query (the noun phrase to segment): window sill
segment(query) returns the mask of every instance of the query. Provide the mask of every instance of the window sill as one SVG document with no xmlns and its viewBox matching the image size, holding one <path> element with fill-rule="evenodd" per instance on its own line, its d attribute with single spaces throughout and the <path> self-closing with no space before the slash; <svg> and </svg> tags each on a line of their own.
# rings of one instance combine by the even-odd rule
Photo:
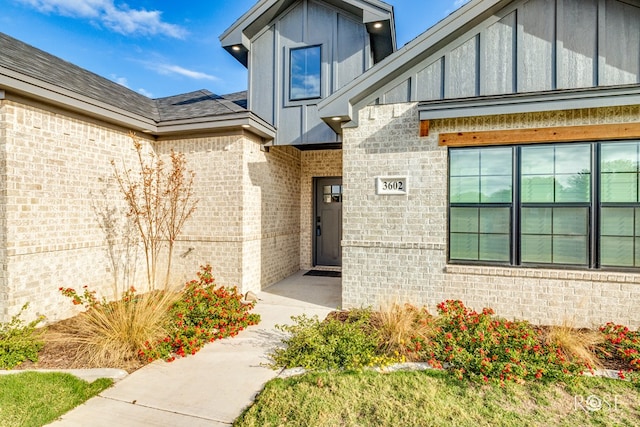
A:
<svg viewBox="0 0 640 427">
<path fill-rule="evenodd" d="M 458 274 L 480 276 L 490 276 L 524 278 L 531 278 L 561 280 L 572 280 L 598 282 L 625 283 L 640 283 L 640 270 L 638 273 L 624 272 L 596 271 L 564 270 L 541 268 L 521 268 L 490 266 L 478 266 L 451 264 L 445 266 L 444 272 L 448 274 Z"/>
</svg>

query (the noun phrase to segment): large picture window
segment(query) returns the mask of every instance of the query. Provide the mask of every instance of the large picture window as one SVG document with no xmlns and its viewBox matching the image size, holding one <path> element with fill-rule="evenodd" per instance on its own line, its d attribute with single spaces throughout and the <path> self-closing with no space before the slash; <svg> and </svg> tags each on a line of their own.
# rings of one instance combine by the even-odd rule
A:
<svg viewBox="0 0 640 427">
<path fill-rule="evenodd" d="M 289 74 L 290 78 L 289 97 L 290 101 L 295 101 L 318 98 L 321 97 L 321 46 L 311 46 L 307 47 L 295 48 L 290 50 L 290 67 Z"/>
<path fill-rule="evenodd" d="M 516 265 L 557 265 L 591 267 L 640 267 L 640 141 L 621 142 L 578 143 L 449 149 L 449 259 L 453 262 L 475 261 Z"/>
</svg>

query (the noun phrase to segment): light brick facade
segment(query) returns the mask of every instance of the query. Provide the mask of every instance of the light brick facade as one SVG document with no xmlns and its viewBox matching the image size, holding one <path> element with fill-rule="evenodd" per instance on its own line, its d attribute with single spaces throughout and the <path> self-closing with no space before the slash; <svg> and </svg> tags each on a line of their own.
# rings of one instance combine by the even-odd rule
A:
<svg viewBox="0 0 640 427">
<path fill-rule="evenodd" d="M 123 206 L 122 197 L 116 188 L 111 163 L 113 159 L 119 169 L 136 167 L 135 151 L 126 130 L 18 98 L 0 103 L 0 154 L 2 212 L 2 238 L 7 243 L 0 248 L 0 320 L 9 318 L 25 303 L 30 303 L 29 315 L 44 314 L 51 320 L 67 317 L 73 313 L 68 300 L 60 295 L 58 287 L 81 288 L 84 284 L 108 297 L 112 295 L 113 276 L 106 250 L 105 236 L 98 224 L 94 206 Z M 211 263 L 218 284 L 238 286 L 242 292 L 261 289 L 290 275 L 300 269 L 301 175 L 301 153 L 293 147 L 272 147 L 267 153 L 261 150 L 261 139 L 239 129 L 235 132 L 155 140 L 141 135 L 146 150 L 152 150 L 163 159 L 172 150 L 185 153 L 189 169 L 195 172 L 195 196 L 199 201 L 196 212 L 186 224 L 175 250 L 172 282 L 181 283 L 194 277 L 199 265 Z M 131 284 L 143 285 L 146 273 L 143 252 L 139 249 L 136 257 L 131 257 L 130 264 L 135 274 Z M 165 272 L 163 263 L 159 268 L 160 277 Z"/>
<path fill-rule="evenodd" d="M 438 133 L 630 122 L 640 122 L 640 106 L 577 110 L 517 115 L 507 115 L 431 121 L 429 137 L 420 138 L 417 104 L 413 103 L 366 107 L 361 111 L 358 127 L 344 130 L 343 154 L 344 168 L 343 279 L 343 305 L 347 307 L 360 306 L 375 306 L 395 299 L 426 305 L 434 312 L 436 303 L 448 299 L 460 299 L 473 308 L 492 307 L 502 316 L 547 324 L 569 319 L 584 327 L 611 321 L 638 327 L 637 303 L 640 299 L 640 274 L 635 273 L 452 265 L 447 265 L 447 148 L 438 146 Z M 375 195 L 375 176 L 407 176 L 408 196 Z"/>
</svg>

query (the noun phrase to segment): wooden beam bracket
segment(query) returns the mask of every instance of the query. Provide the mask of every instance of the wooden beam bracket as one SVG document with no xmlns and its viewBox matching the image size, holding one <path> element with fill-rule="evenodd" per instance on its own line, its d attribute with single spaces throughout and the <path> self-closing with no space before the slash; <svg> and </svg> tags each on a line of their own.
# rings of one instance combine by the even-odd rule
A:
<svg viewBox="0 0 640 427">
<path fill-rule="evenodd" d="M 455 147 L 522 144 L 589 141 L 625 139 L 640 139 L 640 123 L 620 123 L 618 124 L 611 124 L 537 128 L 511 130 L 477 131 L 450 133 L 443 133 L 439 135 L 439 146 Z"/>
</svg>

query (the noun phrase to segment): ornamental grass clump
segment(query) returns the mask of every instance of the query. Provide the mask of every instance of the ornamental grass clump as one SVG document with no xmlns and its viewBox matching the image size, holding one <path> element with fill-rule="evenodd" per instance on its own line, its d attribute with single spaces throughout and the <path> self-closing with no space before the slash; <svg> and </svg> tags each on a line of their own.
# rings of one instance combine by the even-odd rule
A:
<svg viewBox="0 0 640 427">
<path fill-rule="evenodd" d="M 397 358 L 401 361 L 417 361 L 420 357 L 418 342 L 430 340 L 436 332 L 433 318 L 424 307 L 419 308 L 407 303 L 403 304 L 393 302 L 381 306 L 380 310 L 371 313 L 371 325 L 376 330 L 378 338 L 378 350 L 387 356 Z"/>
<path fill-rule="evenodd" d="M 596 354 L 597 350 L 604 342 L 604 335 L 598 331 L 587 329 L 577 329 L 571 320 L 564 319 L 560 325 L 553 325 L 544 330 L 543 334 L 546 343 L 561 350 L 563 354 L 568 360 L 577 362 L 582 364 L 591 370 L 603 368 L 603 364 Z"/>
<path fill-rule="evenodd" d="M 86 312 L 80 314 L 73 325 L 73 330 L 64 334 L 62 339 L 77 343 L 78 347 L 77 360 L 82 360 L 89 365 L 97 367 L 113 367 L 134 368 L 140 365 L 139 351 L 147 342 L 157 340 L 166 335 L 169 328 L 169 309 L 179 297 L 176 292 L 157 291 L 145 294 L 137 294 L 133 288 L 120 299 L 112 302 L 93 302 Z"/>
</svg>

